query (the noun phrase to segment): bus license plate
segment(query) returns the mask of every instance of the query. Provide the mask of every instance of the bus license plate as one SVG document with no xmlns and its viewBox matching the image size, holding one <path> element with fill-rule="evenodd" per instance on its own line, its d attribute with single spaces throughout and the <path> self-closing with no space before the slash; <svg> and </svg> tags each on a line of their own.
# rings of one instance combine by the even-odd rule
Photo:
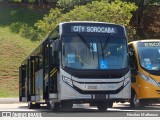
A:
<svg viewBox="0 0 160 120">
<path fill-rule="evenodd" d="M 97 89 L 97 86 L 88 86 L 88 89 Z"/>
</svg>

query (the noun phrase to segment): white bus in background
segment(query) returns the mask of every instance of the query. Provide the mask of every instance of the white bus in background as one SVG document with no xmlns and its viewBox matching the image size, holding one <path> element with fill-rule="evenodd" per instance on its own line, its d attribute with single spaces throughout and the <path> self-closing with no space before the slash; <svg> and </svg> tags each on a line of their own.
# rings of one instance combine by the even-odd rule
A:
<svg viewBox="0 0 160 120">
<path fill-rule="evenodd" d="M 65 110 L 73 107 L 73 104 L 88 103 L 92 106 L 97 106 L 98 110 L 103 111 L 107 110 L 107 108 L 112 107 L 113 102 L 122 102 L 129 101 L 131 96 L 130 77 L 130 68 L 128 62 L 128 53 L 127 44 L 126 31 L 124 27 L 119 25 L 101 22 L 66 22 L 60 23 L 36 49 L 23 61 L 20 67 L 20 102 L 28 102 L 28 108 L 39 108 L 41 103 L 46 103 L 51 110 Z"/>
</svg>

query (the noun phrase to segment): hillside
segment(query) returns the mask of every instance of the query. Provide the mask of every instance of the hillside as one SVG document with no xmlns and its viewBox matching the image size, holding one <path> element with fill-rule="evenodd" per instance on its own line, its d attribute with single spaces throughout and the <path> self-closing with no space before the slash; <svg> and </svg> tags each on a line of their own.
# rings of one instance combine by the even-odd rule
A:
<svg viewBox="0 0 160 120">
<path fill-rule="evenodd" d="M 1 87 L 0 93 L 0 97 L 11 97 L 18 96 L 18 68 L 21 62 L 28 53 L 35 47 L 37 43 L 35 42 L 31 42 L 31 41 L 21 37 L 21 36 L 10 32 L 9 28 L 5 27 L 4 28 L 0 27 L 0 89 Z"/>
<path fill-rule="evenodd" d="M 22 35 L 15 33 L 12 29 L 12 33 L 10 27 L 13 23 L 18 22 L 23 25 L 24 24 L 26 24 L 30 26 L 33 26 L 35 22 L 43 17 L 46 12 L 42 12 L 42 10 L 33 9 L 33 8 L 22 7 L 10 6 L 6 6 L 0 5 L 0 89 L 0 97 L 13 97 L 17 96 L 18 98 L 19 82 L 18 84 L 19 76 L 18 78 L 19 71 L 18 73 L 19 66 L 22 61 L 26 56 L 28 54 L 32 51 L 39 42 L 34 42 L 21 36 Z"/>
</svg>

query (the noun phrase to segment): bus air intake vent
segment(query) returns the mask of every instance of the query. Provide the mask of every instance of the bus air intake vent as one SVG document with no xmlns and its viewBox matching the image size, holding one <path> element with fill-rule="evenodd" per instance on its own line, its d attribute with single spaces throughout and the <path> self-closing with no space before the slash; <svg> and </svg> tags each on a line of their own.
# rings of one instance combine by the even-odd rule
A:
<svg viewBox="0 0 160 120">
<path fill-rule="evenodd" d="M 103 79 L 108 78 L 120 78 L 124 76 L 121 75 L 74 75 L 75 77 L 82 78 L 105 78 Z"/>
</svg>

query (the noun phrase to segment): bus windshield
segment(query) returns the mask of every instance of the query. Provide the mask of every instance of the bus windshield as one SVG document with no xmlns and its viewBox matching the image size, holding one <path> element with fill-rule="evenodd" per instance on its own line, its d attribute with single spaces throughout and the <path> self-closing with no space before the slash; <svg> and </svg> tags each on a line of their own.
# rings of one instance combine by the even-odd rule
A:
<svg viewBox="0 0 160 120">
<path fill-rule="evenodd" d="M 139 44 L 137 47 L 138 47 L 139 58 L 141 66 L 146 69 L 149 70 L 159 70 L 160 68 L 160 47 L 158 46 L 145 46 L 145 45 L 143 46 Z M 148 45 L 150 45 L 149 43 Z"/>
<path fill-rule="evenodd" d="M 76 35 L 74 36 L 65 36 L 63 37 L 62 46 L 62 65 L 70 68 L 79 69 L 122 69 L 128 67 L 127 54 L 126 39 L 121 37 L 117 37 L 95 36 L 88 36 Z"/>
</svg>

